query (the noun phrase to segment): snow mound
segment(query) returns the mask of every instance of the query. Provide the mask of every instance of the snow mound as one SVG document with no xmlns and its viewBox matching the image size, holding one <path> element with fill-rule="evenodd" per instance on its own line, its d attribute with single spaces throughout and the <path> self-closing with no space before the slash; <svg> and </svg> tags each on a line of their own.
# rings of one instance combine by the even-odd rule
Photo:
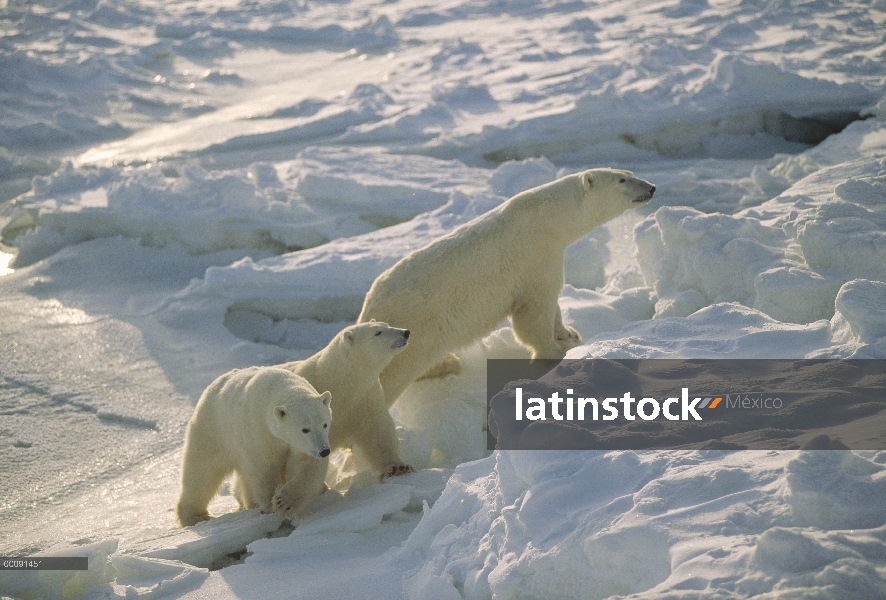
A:
<svg viewBox="0 0 886 600">
<path fill-rule="evenodd" d="M 876 529 L 886 524 L 886 507 L 877 500 L 886 490 L 886 470 L 882 465 L 871 462 L 854 453 L 839 451 L 818 453 L 805 452 L 790 461 L 785 468 L 787 487 L 785 491 L 787 501 L 800 524 L 827 530 L 840 529 Z"/>
<path fill-rule="evenodd" d="M 827 597 L 878 597 L 883 591 L 886 512 L 875 497 L 881 492 L 883 466 L 852 452 L 748 453 L 519 452 L 497 452 L 488 458 L 459 466 L 434 508 L 428 510 L 401 550 L 392 551 L 392 558 L 420 555 L 419 565 L 403 580 L 406 598 L 520 598 L 524 597 L 601 598 L 628 595 L 638 598 L 659 598 L 678 590 L 723 597 L 756 595 L 778 588 L 780 597 L 808 597 L 817 593 Z M 780 498 L 786 492 L 791 509 L 786 512 Z M 860 513 L 847 509 L 860 503 L 868 507 Z M 838 499 L 828 490 L 842 488 Z"/>
<path fill-rule="evenodd" d="M 70 162 L 53 175 L 35 178 L 33 192 L 16 200 L 21 212 L 3 228 L 3 242 L 18 247 L 15 267 L 31 264 L 67 246 L 93 239 L 120 236 L 138 239 L 145 245 L 157 247 L 172 245 L 195 255 L 236 248 L 249 248 L 265 256 L 324 244 L 331 239 L 350 237 L 399 223 L 448 203 L 452 184 L 470 190 L 482 185 L 476 171 L 459 164 L 440 165 L 428 159 L 384 158 L 364 152 L 308 150 L 294 160 L 278 165 L 256 162 L 244 169 L 212 170 L 193 164 L 126 169 L 115 167 L 76 167 Z M 434 163 L 423 175 L 412 175 L 420 165 Z"/>
<path fill-rule="evenodd" d="M 773 200 L 731 215 L 705 214 L 692 208 L 662 207 L 636 227 L 639 264 L 645 280 L 658 294 L 655 318 L 688 315 L 714 302 L 738 302 L 757 309 L 782 322 L 808 323 L 833 317 L 836 294 L 843 284 L 855 278 L 886 280 L 886 240 L 882 232 L 886 223 L 884 158 L 869 158 L 822 169 L 799 181 Z M 796 302 L 797 293 L 804 297 L 804 303 Z"/>
<path fill-rule="evenodd" d="M 836 312 L 834 320 L 837 324 L 846 324 L 854 336 L 864 343 L 873 343 L 886 336 L 886 283 L 881 281 L 859 280 L 853 280 L 842 286 L 836 298 Z"/>
</svg>

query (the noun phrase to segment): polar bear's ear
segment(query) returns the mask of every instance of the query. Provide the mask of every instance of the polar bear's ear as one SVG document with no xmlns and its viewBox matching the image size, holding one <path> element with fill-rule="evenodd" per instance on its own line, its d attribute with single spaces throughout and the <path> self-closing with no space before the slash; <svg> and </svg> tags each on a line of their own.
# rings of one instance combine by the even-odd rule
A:
<svg viewBox="0 0 886 600">
<path fill-rule="evenodd" d="M 324 406 L 329 406 L 331 399 L 331 394 L 329 391 L 325 391 L 320 397 L 320 399 Z"/>
<path fill-rule="evenodd" d="M 275 409 L 275 417 L 279 420 L 283 420 L 287 414 L 284 406 L 277 406 Z"/>
<path fill-rule="evenodd" d="M 582 186 L 586 191 L 590 191 L 594 185 L 594 177 L 592 173 L 587 172 L 582 175 Z"/>
<path fill-rule="evenodd" d="M 352 331 L 347 331 L 343 334 L 345 339 L 349 344 L 353 345 L 354 341 L 354 336 Z"/>
<path fill-rule="evenodd" d="M 371 320 L 370 318 L 370 323 L 375 323 L 376 321 L 373 317 Z"/>
</svg>

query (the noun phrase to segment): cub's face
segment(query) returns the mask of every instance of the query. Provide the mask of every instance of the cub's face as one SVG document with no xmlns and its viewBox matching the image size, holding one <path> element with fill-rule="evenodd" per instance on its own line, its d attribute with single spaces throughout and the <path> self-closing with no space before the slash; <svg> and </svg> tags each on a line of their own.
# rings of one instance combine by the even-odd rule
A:
<svg viewBox="0 0 886 600">
<path fill-rule="evenodd" d="M 354 325 L 345 329 L 342 334 L 346 342 L 353 347 L 360 348 L 368 352 L 375 352 L 389 357 L 400 352 L 405 348 L 410 333 L 408 330 L 392 327 L 385 323 L 370 321 L 371 322 Z"/>
<path fill-rule="evenodd" d="M 636 208 L 645 204 L 652 198 L 656 188 L 653 184 L 634 176 L 630 171 L 605 168 L 587 170 L 580 175 L 581 184 L 587 205 L 601 222 L 608 221 L 630 208 Z"/>
<path fill-rule="evenodd" d="M 330 401 L 331 393 L 327 391 L 317 396 L 305 399 L 294 400 L 274 408 L 275 435 L 297 450 L 317 458 L 326 458 L 330 455 L 329 428 L 331 421 Z"/>
</svg>

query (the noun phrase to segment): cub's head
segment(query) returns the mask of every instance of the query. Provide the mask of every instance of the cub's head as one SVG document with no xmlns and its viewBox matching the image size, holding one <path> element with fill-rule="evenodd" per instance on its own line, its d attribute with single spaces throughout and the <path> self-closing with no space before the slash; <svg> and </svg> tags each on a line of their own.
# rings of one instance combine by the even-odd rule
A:
<svg viewBox="0 0 886 600">
<path fill-rule="evenodd" d="M 359 323 L 348 327 L 341 331 L 338 337 L 338 343 L 343 349 L 343 355 L 354 372 L 363 375 L 377 375 L 390 361 L 397 354 L 403 351 L 406 346 L 410 334 L 408 330 L 392 327 L 382 322 L 371 321 L 364 323 Z"/>
<path fill-rule="evenodd" d="M 330 455 L 329 428 L 331 421 L 330 403 L 331 395 L 329 391 L 314 397 L 297 399 L 274 407 L 275 436 L 285 441 L 293 448 L 316 458 L 326 458 Z"/>
<path fill-rule="evenodd" d="M 585 171 L 579 175 L 583 193 L 586 204 L 600 223 L 608 221 L 630 208 L 634 208 L 644 205 L 652 198 L 656 188 L 653 184 L 636 177 L 629 171 L 606 168 L 599 168 Z"/>
<path fill-rule="evenodd" d="M 392 355 L 398 353 L 404 349 L 410 334 L 409 330 L 399 329 L 382 322 L 373 321 L 358 324 L 345 328 L 341 333 L 342 341 L 352 347 L 361 348 L 367 351 L 383 352 Z"/>
</svg>

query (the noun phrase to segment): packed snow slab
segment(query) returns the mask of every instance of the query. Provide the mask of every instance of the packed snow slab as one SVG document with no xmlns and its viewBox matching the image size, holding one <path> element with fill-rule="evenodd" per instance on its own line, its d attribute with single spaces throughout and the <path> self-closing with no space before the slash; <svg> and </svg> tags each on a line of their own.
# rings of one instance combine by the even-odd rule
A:
<svg viewBox="0 0 886 600">
<path fill-rule="evenodd" d="M 92 598 L 159 598 L 182 593 L 200 586 L 208 574 L 207 569 L 199 569 L 183 563 L 116 553 L 117 540 L 107 540 L 44 553 L 40 556 L 78 556 L 87 558 L 89 568 L 85 571 L 7 571 L 0 573 L 0 593 L 9 594 L 16 598 L 44 598 L 48 600 L 77 597 Z"/>
<path fill-rule="evenodd" d="M 385 552 L 400 545 L 413 529 L 425 510 L 436 501 L 452 471 L 439 469 L 410 474 L 384 483 L 363 487 L 355 486 L 343 495 L 330 491 L 319 498 L 310 514 L 297 524 L 289 536 L 258 540 L 250 544 L 244 563 L 212 573 L 200 589 L 182 597 L 197 597 L 208 593 L 214 597 L 283 598 L 315 598 L 319 595 L 334 598 L 402 597 L 398 584 L 403 566 L 391 562 Z"/>
<path fill-rule="evenodd" d="M 198 567 L 208 569 L 229 555 L 242 551 L 252 542 L 278 530 L 284 520 L 281 516 L 274 514 L 262 514 L 256 510 L 227 513 L 187 528 L 172 530 L 159 537 L 145 540 L 129 548 L 126 552 L 145 557 L 179 561 Z"/>
<path fill-rule="evenodd" d="M 331 52 L 322 50 L 300 53 L 299 61 L 293 61 L 289 54 L 264 49 L 238 54 L 235 63 L 221 59 L 222 73 L 230 74 L 246 69 L 251 73 L 238 81 L 238 87 L 245 88 L 230 105 L 171 124 L 157 126 L 140 131 L 122 140 L 94 147 L 77 158 L 78 164 L 99 164 L 153 161 L 184 155 L 201 155 L 215 151 L 260 154 L 269 158 L 282 153 L 273 150 L 273 146 L 301 147 L 324 140 L 334 140 L 350 129 L 403 110 L 379 87 L 374 84 L 408 59 L 392 54 L 370 57 L 365 54 L 357 55 L 355 51 Z M 277 76 L 277 81 L 262 81 L 253 70 L 259 64 Z M 341 89 L 342 82 L 369 81 L 346 91 Z"/>
<path fill-rule="evenodd" d="M 452 471 L 433 469 L 406 476 L 382 485 L 356 486 L 343 495 L 331 490 L 316 500 L 309 517 L 291 525 L 278 515 L 263 515 L 254 510 L 229 513 L 188 528 L 175 528 L 120 548 L 117 540 L 63 544 L 41 556 L 86 556 L 90 569 L 86 572 L 16 572 L 0 575 L 0 592 L 11 593 L 18 597 L 128 597 L 137 591 L 140 597 L 176 597 L 200 585 L 208 575 L 207 569 L 225 568 L 226 573 L 245 556 L 251 568 L 243 574 L 249 582 L 256 576 L 268 578 L 268 570 L 279 571 L 281 561 L 287 562 L 295 558 L 328 561 L 331 557 L 348 561 L 355 567 L 401 542 L 413 527 L 424 506 L 434 505 Z M 288 571 L 292 577 L 318 576 L 317 566 L 301 565 Z M 290 597 L 292 581 L 278 574 L 269 580 L 280 581 L 280 597 Z M 353 590 L 365 589 L 362 579 L 369 571 L 360 565 L 360 577 L 354 576 L 347 581 Z M 306 593 L 315 593 L 316 586 L 302 586 Z M 262 597 L 277 597 L 263 586 L 258 586 L 272 595 Z"/>
<path fill-rule="evenodd" d="M 633 323 L 616 332 L 602 333 L 581 346 L 568 351 L 567 358 L 780 358 L 789 353 L 807 358 L 881 358 L 885 345 L 883 338 L 862 340 L 854 334 L 840 311 L 830 320 L 821 320 L 805 325 L 779 322 L 758 311 L 736 303 L 722 303 L 706 307 L 685 318 L 673 317 Z M 851 295 L 855 295 L 854 288 L 865 290 L 870 282 L 855 280 L 842 286 Z M 884 300 L 879 295 L 873 303 L 867 295 L 858 299 L 865 308 L 863 312 Z M 882 291 L 880 286 L 874 285 L 875 292 Z"/>
</svg>

